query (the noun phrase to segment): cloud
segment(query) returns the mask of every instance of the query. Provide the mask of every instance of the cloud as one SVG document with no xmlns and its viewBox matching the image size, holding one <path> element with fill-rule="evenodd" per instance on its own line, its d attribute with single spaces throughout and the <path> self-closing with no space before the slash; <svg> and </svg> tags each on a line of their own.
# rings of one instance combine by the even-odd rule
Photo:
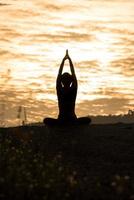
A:
<svg viewBox="0 0 134 200">
<path fill-rule="evenodd" d="M 20 56 L 18 54 L 12 51 L 4 50 L 0 50 L 0 56 L 2 56 L 2 58 L 8 58 L 11 57 L 9 58 L 13 57 L 11 58 L 16 58 L 16 56 Z"/>
<path fill-rule="evenodd" d="M 120 88 L 119 89 L 114 87 L 107 87 L 105 88 L 100 88 L 96 91 L 92 93 L 94 94 L 97 95 L 103 95 L 103 96 L 107 97 L 120 98 L 118 97 L 123 98 L 124 98 L 124 94 L 121 94 L 120 90 L 119 92 Z"/>
<path fill-rule="evenodd" d="M 41 6 L 42 9 L 43 7 L 46 11 L 46 9 L 50 11 L 54 11 L 54 12 L 56 11 L 61 12 L 59 11 L 63 12 L 68 11 L 73 11 L 78 9 L 78 10 L 80 9 L 78 3 L 77 4 L 74 2 L 69 2 L 67 1 L 65 2 L 51 1 L 51 3 L 47 1 L 48 2 L 41 2 L 43 1 L 39 2 L 38 1 L 37 6 Z"/>
<path fill-rule="evenodd" d="M 119 97 L 117 98 L 103 98 L 92 100 L 86 100 L 82 102 L 77 105 L 77 109 L 78 109 L 80 114 L 83 115 L 91 115 L 98 114 L 96 115 L 105 114 L 112 114 L 121 113 L 127 111 L 129 106 L 129 100 L 124 98 L 119 98 Z"/>
<path fill-rule="evenodd" d="M 134 58 L 132 57 L 127 57 L 127 58 L 116 60 L 111 63 L 112 65 L 112 67 L 119 68 L 120 68 L 121 73 L 126 76 L 128 77 L 129 76 L 134 76 Z"/>
<path fill-rule="evenodd" d="M 2 26 L 1 24 L 0 28 L 2 41 L 4 38 L 8 38 L 9 41 L 9 38 L 13 37 L 17 38 L 15 37 L 18 37 L 22 36 L 22 34 L 16 31 L 15 28 L 9 28 L 5 26 Z"/>
<path fill-rule="evenodd" d="M 52 43 L 56 42 L 61 43 L 59 42 L 63 42 L 67 41 L 66 42 L 70 41 L 70 42 L 74 41 L 81 42 L 86 42 L 88 40 L 89 42 L 92 38 L 93 37 L 89 34 L 74 32 L 61 32 L 63 33 L 55 34 L 45 34 L 47 33 L 41 34 L 36 34 L 29 36 L 32 37 L 37 40 L 42 40 L 42 39 L 47 42 L 54 42 Z"/>
<path fill-rule="evenodd" d="M 11 4 L 1 3 L 0 2 L 0 6 L 7 6 Z"/>
<path fill-rule="evenodd" d="M 44 7 L 46 9 L 53 11 L 65 10 L 67 8 L 65 6 L 61 5 L 47 4 L 45 4 Z"/>
<path fill-rule="evenodd" d="M 78 65 L 81 69 L 82 66 L 82 70 L 85 69 L 86 70 L 90 68 L 90 72 L 96 72 L 97 69 L 97 73 L 100 69 L 100 68 L 99 64 L 97 60 L 87 60 L 77 63 L 77 67 Z"/>
</svg>

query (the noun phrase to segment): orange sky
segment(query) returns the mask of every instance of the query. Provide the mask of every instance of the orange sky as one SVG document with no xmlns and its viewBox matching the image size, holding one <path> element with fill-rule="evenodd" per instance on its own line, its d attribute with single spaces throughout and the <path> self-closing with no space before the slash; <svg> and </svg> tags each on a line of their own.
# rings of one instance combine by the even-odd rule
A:
<svg viewBox="0 0 134 200">
<path fill-rule="evenodd" d="M 0 71 L 1 105 L 5 104 L 11 112 L 6 115 L 14 116 L 18 106 L 21 105 L 28 107 L 31 118 L 37 114 L 37 118 L 40 119 L 42 115 L 48 115 L 57 116 L 57 99 L 55 91 L 55 81 L 60 63 L 65 53 L 65 49 L 69 49 L 69 53 L 74 63 L 79 84 L 76 110 L 78 115 L 97 114 L 112 114 L 125 113 L 130 109 L 134 108 L 133 88 L 134 82 L 134 42 L 133 38 L 134 30 L 134 16 L 133 12 L 134 8 L 134 2 L 121 0 L 113 1 L 93 0 L 95 1 L 83 0 L 77 2 L 73 0 L 63 1 L 65 0 L 50 1 L 34 0 L 30 1 L 24 0 L 19 1 L 7 0 L 5 5 L 5 1 L 1 1 L 0 8 L 0 44 L 1 66 Z M 45 109 L 43 113 L 43 106 Z"/>
</svg>

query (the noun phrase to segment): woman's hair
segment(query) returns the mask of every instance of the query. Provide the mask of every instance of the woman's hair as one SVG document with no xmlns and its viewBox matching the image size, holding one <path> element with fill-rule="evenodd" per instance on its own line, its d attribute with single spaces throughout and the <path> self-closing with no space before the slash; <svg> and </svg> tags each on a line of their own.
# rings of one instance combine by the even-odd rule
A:
<svg viewBox="0 0 134 200">
<path fill-rule="evenodd" d="M 70 84 L 71 84 L 73 80 L 72 75 L 68 74 L 70 73 L 64 72 L 66 73 L 63 73 L 61 77 L 61 83 L 62 81 L 63 85 L 70 86 Z"/>
</svg>

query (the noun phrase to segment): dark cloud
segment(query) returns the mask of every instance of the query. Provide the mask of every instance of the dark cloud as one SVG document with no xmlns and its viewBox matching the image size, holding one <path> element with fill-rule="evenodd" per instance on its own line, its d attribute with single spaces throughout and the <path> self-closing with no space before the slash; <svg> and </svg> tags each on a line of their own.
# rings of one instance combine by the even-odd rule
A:
<svg viewBox="0 0 134 200">
<path fill-rule="evenodd" d="M 19 55 L 17 53 L 6 50 L 1 50 L 0 48 L 0 56 L 4 57 L 2 58 L 10 56 L 10 58 L 13 57 L 13 58 Z"/>
<path fill-rule="evenodd" d="M 100 69 L 100 66 L 98 65 L 100 65 L 97 60 L 87 60 L 83 61 L 76 64 L 80 67 L 82 67 L 82 69 L 86 69 L 84 70 L 88 69 L 92 70 L 90 71 L 91 73 L 93 69 L 94 70 L 97 70 L 97 73 Z"/>
<path fill-rule="evenodd" d="M 62 9 L 66 7 L 64 6 L 60 6 L 52 4 L 47 4 L 43 6 L 45 7 L 43 8 L 51 10 L 54 11 L 52 10 L 57 11 L 62 10 Z"/>
<path fill-rule="evenodd" d="M 107 87 L 105 88 L 101 87 L 103 88 L 98 88 L 98 90 L 94 92 L 93 93 L 93 94 L 98 95 L 103 95 L 109 97 L 110 96 L 116 98 L 121 97 L 119 98 L 124 98 L 124 94 L 121 94 L 120 90 L 119 92 L 120 89 L 113 87 Z"/>
<path fill-rule="evenodd" d="M 31 10 L 28 8 L 18 8 L 17 13 L 16 11 L 12 11 L 11 14 L 11 16 L 18 17 L 18 20 L 20 18 L 24 18 L 28 19 L 29 17 L 33 17 L 32 18 L 40 15 L 40 13 L 36 12 L 31 9 Z"/>
<path fill-rule="evenodd" d="M 134 46 L 134 40 L 129 38 L 128 37 L 127 35 L 131 33 L 129 32 L 126 33 L 127 34 L 126 37 L 124 32 L 123 38 L 122 36 L 121 38 L 121 42 L 118 44 L 123 44 L 121 45 L 125 44 L 125 48 L 128 49 L 130 45 L 131 46 Z M 134 36 L 134 31 L 133 34 Z"/>
<path fill-rule="evenodd" d="M 110 22 L 110 19 L 108 25 L 107 23 L 103 24 L 105 23 L 101 20 L 100 21 L 95 19 L 91 21 L 91 20 L 87 18 L 87 19 L 83 20 L 85 21 L 80 21 L 79 26 L 86 29 L 87 30 L 91 33 L 93 33 L 97 31 L 98 32 L 105 33 L 109 33 L 115 35 L 116 38 L 118 34 L 120 39 L 120 40 L 115 41 L 115 44 L 120 44 L 118 45 L 122 44 L 127 46 L 126 47 L 129 45 L 134 45 L 134 40 L 129 38 L 128 35 L 132 38 L 133 38 L 134 33 L 133 31 L 129 29 L 130 30 L 126 29 L 122 29 L 118 28 L 118 24 L 122 23 L 116 19 L 114 22 L 113 18 Z M 111 27 L 109 25 L 110 23 Z"/>
<path fill-rule="evenodd" d="M 34 96 L 34 95 L 38 93 L 34 93 L 31 89 L 31 91 L 27 90 L 27 91 L 22 90 L 24 89 L 16 91 L 16 89 L 12 87 L 12 91 L 6 90 L 0 93 L 0 100 L 1 98 L 0 107 L 0 113 L 3 113 L 5 118 L 6 118 L 6 122 L 5 120 L 6 125 L 12 124 L 16 125 L 17 116 L 18 114 L 18 108 L 21 106 L 26 108 L 28 117 L 28 121 L 37 121 L 41 120 L 42 121 L 44 117 L 56 116 L 57 110 L 57 103 L 52 100 L 48 100 L 48 99 L 45 101 L 35 99 Z M 52 111 L 53 109 L 53 113 Z M 7 121 L 8 120 L 10 121 Z"/>
<path fill-rule="evenodd" d="M 124 112 L 125 108 L 129 107 L 128 106 L 129 100 L 124 98 L 100 98 L 102 99 L 88 100 L 84 101 L 78 104 L 77 106 L 80 113 L 85 113 L 86 115 L 90 114 L 88 115 L 99 114 L 97 115 L 102 114 L 112 114 Z"/>
<path fill-rule="evenodd" d="M 2 41 L 4 38 L 6 41 L 6 38 L 8 42 L 9 38 L 14 37 L 19 37 L 23 35 L 21 34 L 14 29 L 16 28 L 9 28 L 5 26 L 0 26 L 1 36 Z"/>
<path fill-rule="evenodd" d="M 0 56 L 2 56 L 10 53 L 8 52 L 10 51 L 3 50 L 0 49 Z"/>
<path fill-rule="evenodd" d="M 111 61 L 112 67 L 116 68 L 120 68 L 121 73 L 126 76 L 134 76 L 134 58 L 132 57 L 127 57 L 127 58 L 116 60 L 112 62 Z"/>
<path fill-rule="evenodd" d="M 0 2 L 0 6 L 7 6 L 11 4 L 1 3 Z"/>
<path fill-rule="evenodd" d="M 113 25 L 113 27 L 109 27 L 109 25 L 107 28 L 107 25 L 102 24 L 102 21 L 98 22 L 100 23 L 96 22 L 97 24 L 96 28 L 98 29 L 96 30 L 100 30 L 104 32 L 108 32 L 114 34 L 119 34 L 123 41 L 124 39 L 127 40 L 128 40 L 126 36 L 125 38 L 125 34 L 127 37 L 128 35 L 133 36 L 134 32 L 129 30 L 129 32 L 126 28 L 126 30 L 124 29 L 120 29 L 116 27 L 115 29 L 115 24 L 120 24 L 120 21 L 115 20 L 117 21 L 115 21 L 113 20 L 108 22 L 112 25 Z M 122 38 L 121 36 L 122 34 Z"/>
<path fill-rule="evenodd" d="M 43 10 L 54 11 L 55 12 L 56 11 L 60 12 L 61 10 L 61 12 L 70 11 L 79 10 L 79 5 L 78 7 L 76 3 L 74 4 L 71 3 L 70 5 L 67 1 L 63 3 L 56 3 L 56 0 L 53 4 L 51 3 L 46 2 L 44 3 L 38 4 L 40 3 L 36 4 L 39 6 L 39 5 L 45 9 Z"/>
<path fill-rule="evenodd" d="M 35 34 L 29 37 L 32 37 L 32 39 L 41 40 L 43 39 L 44 41 L 51 42 L 60 42 L 58 43 L 63 42 L 72 41 L 83 42 L 92 40 L 92 35 L 83 33 L 71 32 L 63 32 L 59 34 L 45 34 L 47 33 L 41 34 Z"/>
</svg>

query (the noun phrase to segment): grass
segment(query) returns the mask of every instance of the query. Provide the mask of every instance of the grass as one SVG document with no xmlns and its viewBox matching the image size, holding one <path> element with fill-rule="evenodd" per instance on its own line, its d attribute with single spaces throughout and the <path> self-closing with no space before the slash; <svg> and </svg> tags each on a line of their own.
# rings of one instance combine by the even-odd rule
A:
<svg viewBox="0 0 134 200">
<path fill-rule="evenodd" d="M 0 158 L 1 162 L 0 167 L 0 199 L 28 199 L 26 198 L 33 199 L 67 199 L 72 196 L 77 187 L 76 187 L 78 183 L 75 179 L 75 172 L 68 167 L 62 165 L 60 155 L 57 155 L 51 159 L 46 158 L 43 152 L 36 152 L 30 147 L 26 145 L 22 145 L 17 147 L 13 146 L 10 139 L 6 139 L 0 146 Z"/>
<path fill-rule="evenodd" d="M 79 128 L 75 130 L 71 129 L 64 129 L 64 135 L 63 130 L 55 129 L 46 129 L 43 127 L 37 127 L 33 128 L 27 127 L 21 128 L 4 129 L 0 129 L 0 199 L 12 199 L 16 200 L 29 199 L 75 199 L 112 199 L 116 200 L 125 199 L 134 199 L 134 175 L 133 171 L 134 163 L 132 152 L 133 150 L 131 146 L 134 140 L 130 138 L 131 144 L 128 138 L 133 135 L 131 133 L 133 133 L 132 129 L 122 129 L 118 127 L 114 129 L 118 132 L 113 134 L 110 130 L 109 136 L 106 131 L 101 132 L 105 127 L 92 127 L 88 132 L 82 127 L 81 132 Z M 121 130 L 128 134 L 129 137 L 121 136 L 125 138 L 119 140 L 121 133 L 117 133 Z M 127 139 L 127 146 L 122 142 Z M 116 146 L 116 142 L 118 142 L 119 146 Z M 126 152 L 127 147 L 129 147 L 128 152 Z M 17 137 L 21 135 L 22 133 L 23 137 Z M 28 133 L 30 137 L 26 137 Z M 108 145 L 111 145 L 108 150 Z M 113 150 L 112 147 L 116 147 Z"/>
</svg>

